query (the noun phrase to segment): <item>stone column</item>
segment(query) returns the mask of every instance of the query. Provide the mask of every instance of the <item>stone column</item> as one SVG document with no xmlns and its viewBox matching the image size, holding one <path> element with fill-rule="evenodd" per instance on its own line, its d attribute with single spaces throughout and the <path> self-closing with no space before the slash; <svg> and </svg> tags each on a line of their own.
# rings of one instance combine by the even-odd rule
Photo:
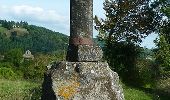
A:
<svg viewBox="0 0 170 100">
<path fill-rule="evenodd" d="M 101 61 L 102 57 L 102 51 L 99 46 L 95 45 L 93 42 L 92 34 L 93 26 L 93 16 L 92 12 L 93 8 L 93 0 L 70 0 L 71 4 L 71 10 L 70 8 L 71 16 L 70 24 L 71 24 L 70 30 L 71 30 L 68 50 L 67 57 L 67 61 L 59 62 L 55 62 L 46 67 L 49 69 L 46 72 L 44 76 L 44 81 L 42 87 L 42 100 L 124 100 L 124 97 L 122 88 L 120 84 L 119 83 L 119 78 L 117 73 L 112 71 L 109 67 L 107 63 L 108 62 L 103 62 Z"/>
<path fill-rule="evenodd" d="M 92 39 L 93 27 L 93 0 L 71 0 L 70 7 L 70 44 L 77 46 L 78 45 L 92 45 L 93 43 Z"/>
<path fill-rule="evenodd" d="M 87 61 L 85 62 L 93 61 L 97 61 L 101 60 L 102 56 L 102 51 L 99 47 L 94 45 L 93 40 L 93 0 L 71 0 L 70 3 L 70 37 L 68 50 L 67 55 L 67 61 L 73 61 L 71 62 L 80 61 Z"/>
</svg>

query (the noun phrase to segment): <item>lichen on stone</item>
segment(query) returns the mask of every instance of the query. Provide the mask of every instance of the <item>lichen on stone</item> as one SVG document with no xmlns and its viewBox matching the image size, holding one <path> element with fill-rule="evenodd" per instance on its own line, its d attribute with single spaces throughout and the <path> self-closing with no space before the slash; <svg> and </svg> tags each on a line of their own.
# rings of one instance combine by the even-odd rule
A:
<svg viewBox="0 0 170 100">
<path fill-rule="evenodd" d="M 42 99 L 45 100 L 124 100 L 124 97 L 122 88 L 120 84 L 119 83 L 119 78 L 117 73 L 111 70 L 106 62 L 60 62 L 62 63 L 55 65 L 57 66 L 50 70 L 49 71 L 51 72 L 47 73 L 47 76 L 50 76 L 52 80 L 50 80 L 52 84 L 51 83 L 52 90 L 54 93 L 56 99 Z M 50 88 L 50 86 L 46 87 L 44 87 L 44 90 L 48 90 L 45 88 Z M 45 95 L 45 91 L 43 94 Z"/>
<path fill-rule="evenodd" d="M 59 87 L 58 94 L 58 95 L 62 97 L 66 100 L 68 100 L 72 97 L 78 92 L 78 88 L 80 85 L 80 83 L 78 82 L 73 82 L 72 84 L 67 86 L 63 86 Z"/>
</svg>

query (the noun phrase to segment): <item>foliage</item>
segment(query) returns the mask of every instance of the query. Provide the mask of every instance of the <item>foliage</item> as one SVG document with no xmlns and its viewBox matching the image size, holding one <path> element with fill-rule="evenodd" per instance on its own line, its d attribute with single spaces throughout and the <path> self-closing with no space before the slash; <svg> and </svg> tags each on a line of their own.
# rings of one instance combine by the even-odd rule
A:
<svg viewBox="0 0 170 100">
<path fill-rule="evenodd" d="M 168 79 L 161 79 L 157 82 L 156 89 L 165 93 L 170 96 L 170 78 L 166 78 Z"/>
<path fill-rule="evenodd" d="M 20 65 L 20 61 L 21 63 L 23 53 L 21 49 L 19 49 L 15 48 L 17 49 L 12 49 L 8 51 L 5 55 L 4 61 L 7 62 L 11 62 L 15 67 L 19 67 Z"/>
<path fill-rule="evenodd" d="M 5 34 L 0 32 L 0 45 L 1 43 L 0 48 L 0 53 L 2 54 L 9 50 L 10 46 L 9 43 L 10 45 L 10 41 L 5 35 Z"/>
<path fill-rule="evenodd" d="M 8 79 L 13 80 L 18 78 L 18 76 L 11 68 L 1 67 L 0 70 L 0 78 L 3 79 Z"/>
<path fill-rule="evenodd" d="M 23 78 L 24 77 L 26 79 L 42 80 L 43 78 L 44 72 L 47 70 L 46 67 L 50 62 L 55 61 L 60 61 L 63 59 L 61 58 L 62 59 L 55 57 L 57 56 L 50 55 L 46 55 L 38 54 L 40 55 L 36 55 L 34 59 L 35 60 L 28 60 L 26 59 L 23 61 L 21 66 L 20 69 L 24 74 Z"/>
<path fill-rule="evenodd" d="M 147 36 L 153 32 L 157 31 L 161 25 L 163 15 L 160 11 L 160 5 L 159 0 L 153 1 L 155 0 L 135 0 L 137 1 L 129 0 L 105 0 L 104 5 L 104 9 L 106 13 L 106 19 L 101 19 L 100 21 L 96 15 L 95 20 L 95 27 L 98 31 L 99 29 L 99 38 L 102 39 L 110 39 L 107 41 L 118 41 L 116 42 L 123 41 L 135 43 L 139 43 L 143 40 L 141 39 Z"/>
<path fill-rule="evenodd" d="M 59 56 L 58 54 L 54 55 L 41 54 L 35 55 L 35 56 L 33 60 L 31 59 L 25 59 L 21 56 L 16 56 L 18 55 L 13 52 L 12 55 L 14 55 L 14 57 L 10 55 L 11 56 L 8 56 L 10 59 L 5 58 L 3 61 L 0 61 L 0 77 L 6 79 L 15 79 L 17 78 L 22 79 L 22 78 L 30 80 L 35 80 L 39 81 L 43 79 L 44 73 L 46 70 L 46 66 L 51 62 L 55 61 L 59 61 L 63 60 L 63 55 L 61 55 L 61 52 Z M 17 63 L 18 66 L 14 66 L 16 65 L 14 64 Z M 13 59 L 15 62 L 15 63 L 13 63 Z M 15 59 L 19 59 L 20 60 L 15 60 Z"/>
<path fill-rule="evenodd" d="M 1 26 L 0 27 L 0 33 L 4 33 L 8 30 L 7 29 Z"/>
<path fill-rule="evenodd" d="M 140 77 L 138 77 L 140 81 L 141 86 L 147 88 L 152 88 L 157 84 L 155 83 L 157 76 L 158 78 L 159 68 L 155 65 L 155 61 L 154 61 L 150 59 L 138 59 L 136 64 L 136 68 L 138 71 L 138 76 Z"/>
<path fill-rule="evenodd" d="M 161 27 L 160 34 L 159 33 L 159 38 L 155 40 L 155 43 L 157 47 L 154 52 L 155 52 L 155 59 L 156 59 L 155 61 L 159 70 L 160 75 L 159 76 L 156 83 L 157 83 L 155 87 L 156 90 L 157 88 L 158 93 L 159 93 L 163 96 L 169 95 L 168 97 L 170 98 L 170 90 L 169 92 L 170 84 L 169 86 L 170 82 L 170 78 L 169 80 L 170 76 L 170 36 L 169 32 L 170 26 L 170 2 L 165 2 L 167 3 L 166 7 L 163 8 L 162 11 L 167 17 L 166 18 L 167 22 L 165 26 Z M 166 99 L 165 97 L 164 99 Z M 169 100 L 168 98 L 167 100 Z"/>
<path fill-rule="evenodd" d="M 159 65 L 159 70 L 161 74 L 161 76 L 165 76 L 166 78 L 166 72 L 170 71 L 170 45 L 166 40 L 164 36 L 165 35 L 160 35 L 159 41 L 158 39 L 156 43 L 158 47 L 158 50 L 157 50 L 155 55 L 157 64 L 158 67 Z"/>
<path fill-rule="evenodd" d="M 19 48 L 25 51 L 28 50 L 32 51 L 34 53 L 45 53 L 43 54 L 51 53 L 55 51 L 62 50 L 67 47 L 68 38 L 67 36 L 62 34 L 58 32 L 55 32 L 45 28 L 36 26 L 34 25 L 28 25 L 28 23 L 24 22 L 16 22 L 12 21 L 0 20 L 1 27 L 0 30 L 0 44 L 1 42 L 0 49 L 0 53 L 5 53 L 5 52 L 15 48 Z"/>
<path fill-rule="evenodd" d="M 103 55 L 106 57 L 104 57 L 107 61 L 112 69 L 118 73 L 120 77 L 126 84 L 135 86 L 140 87 L 153 88 L 154 85 L 156 80 L 159 75 L 159 68 L 155 62 L 154 55 L 152 49 L 148 49 L 137 46 L 139 45 L 134 45 L 132 42 L 131 44 L 126 42 L 113 42 L 110 45 L 105 47 L 104 45 L 103 49 L 105 54 Z M 108 48 L 109 47 L 109 50 Z"/>
<path fill-rule="evenodd" d="M 137 55 L 138 55 L 138 51 L 136 50 L 135 45 L 131 44 L 127 44 L 124 42 L 114 42 L 116 43 L 111 43 L 113 44 L 106 47 L 104 49 L 105 53 L 105 57 L 108 61 L 111 66 L 113 66 L 113 70 L 114 70 L 120 74 L 122 74 L 118 72 L 120 72 L 124 73 L 124 71 L 127 72 L 123 69 L 125 69 L 125 65 L 127 65 L 127 63 L 129 63 L 130 65 L 130 62 L 129 62 L 126 61 L 128 60 L 130 61 L 129 58 L 130 57 L 134 55 L 135 55 L 136 58 L 136 54 Z M 132 64 L 135 60 L 135 58 L 132 58 L 130 59 Z M 127 51 L 125 53 L 125 50 L 129 50 Z M 110 58 L 115 58 L 113 59 L 108 59 Z M 106 48 L 109 47 L 110 47 L 110 49 Z M 133 48 L 135 49 L 132 49 Z"/>
<path fill-rule="evenodd" d="M 28 23 L 23 21 L 19 22 L 9 21 L 4 20 L 0 20 L 0 22 L 1 26 L 10 30 L 11 29 L 17 27 L 24 27 L 28 25 Z"/>
<path fill-rule="evenodd" d="M 58 32 L 54 32 L 50 30 L 45 28 L 32 25 L 28 25 L 28 23 L 26 22 L 16 22 L 12 21 L 0 20 L 0 70 L 1 68 L 0 73 L 1 78 L 10 79 L 15 79 L 15 75 L 18 78 L 23 79 L 21 78 L 32 80 L 36 80 L 38 81 L 43 79 L 44 72 L 46 71 L 46 67 L 50 62 L 55 61 L 64 60 L 65 56 L 65 52 L 67 48 L 68 37 Z M 30 59 L 25 59 L 24 60 L 23 55 L 26 50 L 30 50 L 34 56 L 34 60 Z"/>
<path fill-rule="evenodd" d="M 26 27 L 26 28 L 29 32 L 30 34 L 26 36 L 27 40 L 25 38 L 25 42 L 24 40 L 22 41 L 28 44 L 23 48 L 31 50 L 33 53 L 36 52 L 48 53 L 48 52 L 50 53 L 54 51 L 61 50 L 62 50 L 67 47 L 67 44 L 68 40 L 67 36 L 64 35 L 60 33 L 56 32 L 54 32 L 50 30 L 44 28 L 31 25 L 29 26 Z"/>
<path fill-rule="evenodd" d="M 137 1 L 131 0 L 105 0 L 104 5 L 105 15 L 106 13 L 106 18 L 104 19 L 99 19 L 96 15 L 95 18 L 95 27 L 99 32 L 98 39 L 104 44 L 103 48 L 104 46 L 105 57 L 109 64 L 112 68 L 114 70 L 118 73 L 124 82 L 129 83 L 132 85 L 138 86 L 142 86 L 147 84 L 151 82 L 153 78 L 157 75 L 157 67 L 155 67 L 154 61 L 149 61 L 143 52 L 142 48 L 139 47 L 139 45 L 142 41 L 142 39 L 146 37 L 150 34 L 155 32 L 159 32 L 161 26 L 165 25 L 166 20 L 164 20 L 165 16 L 164 15 L 161 11 L 165 6 L 166 0 L 135 0 Z M 140 58 L 143 56 L 145 58 Z M 154 73 L 152 74 L 150 76 L 150 73 Z M 149 77 L 148 79 L 144 77 Z M 151 54 L 150 57 L 152 56 Z M 154 69 L 156 70 L 151 70 Z"/>
</svg>

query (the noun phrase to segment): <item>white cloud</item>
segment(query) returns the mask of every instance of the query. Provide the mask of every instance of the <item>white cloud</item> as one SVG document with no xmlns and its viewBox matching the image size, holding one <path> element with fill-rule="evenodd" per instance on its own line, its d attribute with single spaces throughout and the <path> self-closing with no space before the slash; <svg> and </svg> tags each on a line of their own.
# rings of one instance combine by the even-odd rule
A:
<svg viewBox="0 0 170 100">
<path fill-rule="evenodd" d="M 56 11 L 52 10 L 45 10 L 42 8 L 38 7 L 34 7 L 25 5 L 20 5 L 22 6 L 16 6 L 12 7 L 11 11 L 12 9 L 14 13 L 14 14 L 18 16 L 29 16 L 40 21 L 45 21 L 52 22 L 56 23 L 54 22 L 60 22 L 58 23 L 62 22 L 65 22 L 67 18 L 67 20 L 68 20 L 67 16 L 63 16 L 57 13 Z"/>
<path fill-rule="evenodd" d="M 20 20 L 26 21 L 30 23 L 36 23 L 40 25 L 44 25 L 46 26 L 44 27 L 48 27 L 47 25 L 52 25 L 50 26 L 49 27 L 56 27 L 56 28 L 52 30 L 55 30 L 57 31 L 62 29 L 64 30 L 60 32 L 65 32 L 69 31 L 69 18 L 68 14 L 67 16 L 62 15 L 58 13 L 54 10 L 50 10 L 44 9 L 40 7 L 35 7 L 27 5 L 20 5 L 9 7 L 5 6 L 1 6 L 0 4 L 0 13 L 1 11 L 0 15 L 2 19 L 7 19 L 11 20 L 22 21 Z"/>
</svg>

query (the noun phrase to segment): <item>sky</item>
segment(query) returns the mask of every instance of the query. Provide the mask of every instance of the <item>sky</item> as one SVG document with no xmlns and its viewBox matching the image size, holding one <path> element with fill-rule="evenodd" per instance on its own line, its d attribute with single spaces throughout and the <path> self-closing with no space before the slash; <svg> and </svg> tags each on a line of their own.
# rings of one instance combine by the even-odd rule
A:
<svg viewBox="0 0 170 100">
<path fill-rule="evenodd" d="M 70 0 L 0 0 L 0 19 L 10 20 L 17 21 L 25 21 L 31 24 L 39 26 L 45 27 L 54 31 L 62 33 L 68 35 L 70 34 L 69 30 L 70 26 Z M 101 18 L 105 18 L 105 13 L 103 9 L 103 4 L 104 0 L 93 0 L 93 4 L 94 8 L 93 9 L 94 11 L 93 15 L 96 15 Z M 150 48 L 154 47 L 154 45 L 153 40 L 158 36 L 153 34 L 143 40 L 143 44 L 142 42 L 141 46 L 147 46 L 145 47 Z M 94 37 L 99 33 L 94 29 L 93 33 L 94 35 Z"/>
</svg>

